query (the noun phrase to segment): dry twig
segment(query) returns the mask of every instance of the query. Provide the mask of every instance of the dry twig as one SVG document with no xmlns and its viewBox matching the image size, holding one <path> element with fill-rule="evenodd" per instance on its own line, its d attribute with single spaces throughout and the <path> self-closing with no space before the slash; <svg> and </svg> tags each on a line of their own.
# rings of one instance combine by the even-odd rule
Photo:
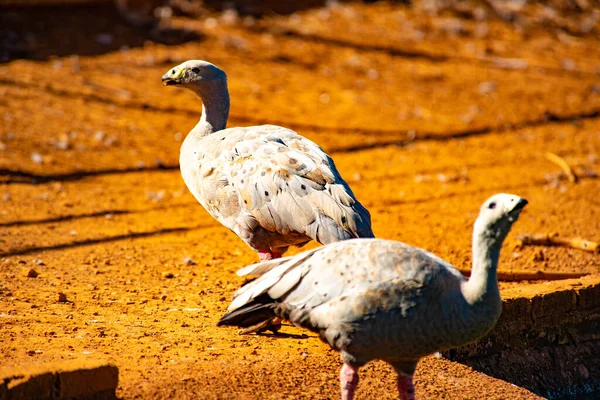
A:
<svg viewBox="0 0 600 400">
<path fill-rule="evenodd" d="M 548 281 L 579 278 L 583 276 L 589 275 L 589 273 L 583 272 L 577 272 L 573 273 L 569 272 L 560 272 L 538 271 L 531 271 L 518 270 L 509 272 L 498 271 L 497 275 L 499 281 L 507 282 L 530 281 Z M 467 277 L 469 277 L 471 271 L 464 270 L 460 270 L 461 273 Z"/>
<path fill-rule="evenodd" d="M 576 175 L 571 167 L 563 158 L 552 152 L 546 153 L 546 158 L 560 167 L 568 177 L 569 181 L 573 183 L 577 183 L 578 179 L 577 175 Z"/>
<path fill-rule="evenodd" d="M 555 232 L 554 234 L 528 234 L 517 237 L 517 242 L 519 246 L 531 245 L 548 246 L 559 246 L 573 248 L 596 253 L 600 251 L 600 243 L 577 238 L 561 238 Z"/>
</svg>

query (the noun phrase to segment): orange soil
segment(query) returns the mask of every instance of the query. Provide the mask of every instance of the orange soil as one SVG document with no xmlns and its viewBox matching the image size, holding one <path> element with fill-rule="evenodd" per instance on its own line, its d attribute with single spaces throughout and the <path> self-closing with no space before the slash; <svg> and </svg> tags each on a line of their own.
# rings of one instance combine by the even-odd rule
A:
<svg viewBox="0 0 600 400">
<path fill-rule="evenodd" d="M 487 34 L 479 34 L 482 22 L 420 16 L 402 7 L 382 3 L 312 10 L 286 17 L 229 24 L 228 18 L 216 16 L 216 23 L 178 18 L 173 24 L 197 34 L 197 40 L 168 46 L 144 41 L 143 33 L 120 26 L 119 22 L 96 24 L 93 15 L 116 16 L 103 8 L 83 9 L 77 30 L 90 24 L 84 35 L 67 27 L 51 38 L 40 35 L 32 60 L 13 60 L 0 67 L 0 203 L 0 364 L 19 366 L 75 359 L 111 360 L 120 367 L 119 397 L 128 398 L 332 398 L 338 396 L 338 356 L 310 333 L 284 325 L 286 337 L 240 336 L 232 329 L 217 329 L 214 324 L 225 310 L 233 290 L 242 282 L 233 272 L 258 259 L 237 237 L 211 219 L 185 188 L 177 168 L 178 150 L 182 139 L 199 117 L 201 102 L 189 92 L 161 86 L 160 77 L 170 67 L 192 57 L 210 60 L 228 71 L 232 102 L 230 126 L 273 123 L 294 128 L 328 150 L 358 197 L 371 211 L 376 236 L 404 241 L 431 250 L 461 268 L 469 268 L 471 225 L 483 200 L 495 192 L 515 192 L 531 201 L 512 234 L 547 232 L 598 240 L 600 183 L 596 177 L 600 152 L 600 55 L 595 37 L 557 37 L 550 30 L 519 32 L 498 21 L 486 21 Z M 535 398 L 531 393 L 443 359 L 427 358 L 421 362 L 415 377 L 420 398 Z M 565 248 L 515 247 L 509 238 L 501 257 L 500 270 L 600 273 L 600 260 L 596 254 Z M 393 374 L 387 366 L 376 362 L 363 370 L 359 398 L 394 398 Z M 544 155 L 550 151 L 562 156 L 582 179 L 572 185 Z M 104 48 L 94 35 L 109 32 L 120 46 L 131 38 L 130 49 Z M 524 283 L 501 283 L 502 288 L 527 296 L 537 293 Z M 72 12 L 61 8 L 54 13 L 56 28 Z M 32 267 L 40 274 L 35 279 L 25 276 Z M 66 293 L 67 303 L 58 303 L 58 292 Z M 446 28 L 460 22 L 460 34 Z M 53 47 L 61 57 L 47 57 Z"/>
</svg>

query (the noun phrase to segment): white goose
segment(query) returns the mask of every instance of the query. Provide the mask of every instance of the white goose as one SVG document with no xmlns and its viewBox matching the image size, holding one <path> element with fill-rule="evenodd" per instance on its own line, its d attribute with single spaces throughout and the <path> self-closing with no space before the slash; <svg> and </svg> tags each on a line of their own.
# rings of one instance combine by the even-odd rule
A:
<svg viewBox="0 0 600 400">
<path fill-rule="evenodd" d="M 212 216 L 235 233 L 259 254 L 261 261 L 279 257 L 292 245 L 301 246 L 312 240 L 325 244 L 353 238 L 373 238 L 369 212 L 358 201 L 337 170 L 333 161 L 318 145 L 289 129 L 271 125 L 230 128 L 225 130 L 230 106 L 226 73 L 208 61 L 190 60 L 169 70 L 162 78 L 164 85 L 177 85 L 192 90 L 202 99 L 203 107 L 202 117 L 183 142 L 180 155 L 180 167 L 183 178 L 190 191 Z"/>
<path fill-rule="evenodd" d="M 355 239 L 332 244 L 294 256 L 255 264 L 238 271 L 239 275 L 262 275 L 240 288 L 235 294 L 227 314 L 217 324 L 251 327 L 263 324 L 276 316 L 319 333 L 323 341 L 340 352 L 344 364 L 341 371 L 342 400 L 352 399 L 358 382 L 358 369 L 375 358 L 391 363 L 398 375 L 398 387 L 401 400 L 414 400 L 413 373 L 420 358 L 435 352 L 467 344 L 486 334 L 497 323 L 502 307 L 497 281 L 497 265 L 502 243 L 527 201 L 515 195 L 498 194 L 485 201 L 473 230 L 473 260 L 471 276 L 468 280 L 454 267 L 431 253 L 399 242 L 377 239 Z"/>
</svg>

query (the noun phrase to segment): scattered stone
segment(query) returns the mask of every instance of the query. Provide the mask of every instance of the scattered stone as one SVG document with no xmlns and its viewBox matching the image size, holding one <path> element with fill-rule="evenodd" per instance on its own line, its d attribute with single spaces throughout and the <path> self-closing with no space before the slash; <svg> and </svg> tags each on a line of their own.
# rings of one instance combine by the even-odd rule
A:
<svg viewBox="0 0 600 400">
<path fill-rule="evenodd" d="M 215 28 L 218 26 L 218 22 L 216 18 L 211 17 L 204 19 L 204 26 L 205 28 L 210 30 Z"/>
<path fill-rule="evenodd" d="M 166 294 L 162 294 L 164 295 L 161 295 L 160 300 L 165 301 L 167 299 L 167 295 Z"/>
<path fill-rule="evenodd" d="M 42 155 L 36 152 L 32 152 L 34 153 L 31 153 L 31 158 L 32 162 L 37 163 L 35 164 L 40 164 L 43 162 L 43 158 Z"/>
<path fill-rule="evenodd" d="M 373 69 L 369 69 L 367 72 L 367 77 L 371 80 L 375 80 L 379 78 L 379 74 L 377 70 Z"/>
<path fill-rule="evenodd" d="M 484 94 L 488 94 L 496 91 L 497 87 L 497 83 L 492 81 L 483 81 L 485 82 L 481 82 L 478 86 L 478 89 L 479 93 Z"/>
<path fill-rule="evenodd" d="M 168 279 L 174 278 L 175 275 L 172 272 L 168 271 L 163 271 L 165 272 L 161 272 L 163 273 L 161 274 L 163 278 Z"/>
<path fill-rule="evenodd" d="M 65 293 L 61 292 L 59 292 L 58 295 L 58 302 L 65 303 L 63 302 L 67 302 L 67 295 Z"/>
<path fill-rule="evenodd" d="M 561 63 L 562 67 L 566 70 L 571 71 L 575 70 L 577 67 L 575 62 L 571 59 L 563 59 Z"/>
<path fill-rule="evenodd" d="M 71 146 L 69 140 L 69 136 L 66 134 L 61 134 L 58 139 L 54 141 L 54 147 L 60 150 L 66 150 L 70 148 Z"/>
<path fill-rule="evenodd" d="M 540 262 L 545 260 L 545 256 L 544 252 L 540 249 L 536 250 L 529 259 L 533 262 Z"/>
<path fill-rule="evenodd" d="M 165 196 L 165 191 L 163 190 L 161 190 L 156 192 L 152 191 L 148 191 L 147 194 L 147 198 L 156 202 L 161 202 L 164 200 Z"/>
<path fill-rule="evenodd" d="M 30 278 L 36 278 L 39 274 L 35 269 L 31 268 L 29 269 L 25 269 L 24 272 L 24 276 Z"/>
<path fill-rule="evenodd" d="M 103 45 L 108 45 L 112 43 L 113 39 L 113 35 L 106 33 L 101 33 L 103 34 L 98 34 L 96 37 L 97 42 Z"/>
<path fill-rule="evenodd" d="M 72 66 L 72 72 L 75 73 L 79 73 L 81 70 L 80 59 L 78 55 L 73 55 L 69 58 L 71 58 Z"/>
<path fill-rule="evenodd" d="M 182 261 L 185 265 L 192 266 L 197 264 L 193 258 L 191 257 L 185 257 Z"/>
<path fill-rule="evenodd" d="M 106 136 L 104 132 L 102 131 L 96 131 L 94 135 L 94 139 L 99 142 L 102 142 L 104 140 Z"/>
<path fill-rule="evenodd" d="M 35 259 L 33 260 L 34 264 L 39 265 L 40 265 L 44 266 L 45 264 L 43 260 L 39 259 Z"/>
</svg>

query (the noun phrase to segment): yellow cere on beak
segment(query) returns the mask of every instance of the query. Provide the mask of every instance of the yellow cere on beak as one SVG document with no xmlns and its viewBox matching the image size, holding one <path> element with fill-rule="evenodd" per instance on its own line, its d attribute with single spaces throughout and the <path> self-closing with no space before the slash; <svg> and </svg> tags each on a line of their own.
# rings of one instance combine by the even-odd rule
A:
<svg viewBox="0 0 600 400">
<path fill-rule="evenodd" d="M 181 84 L 181 81 L 185 74 L 186 68 L 181 66 L 176 66 L 163 75 L 162 80 L 163 84 L 166 85 L 172 85 Z"/>
</svg>

